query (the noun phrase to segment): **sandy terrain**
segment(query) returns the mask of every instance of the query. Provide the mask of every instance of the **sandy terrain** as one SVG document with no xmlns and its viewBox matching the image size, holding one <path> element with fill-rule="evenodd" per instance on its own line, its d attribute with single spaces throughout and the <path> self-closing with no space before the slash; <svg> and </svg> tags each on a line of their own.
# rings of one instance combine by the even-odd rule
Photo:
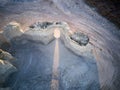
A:
<svg viewBox="0 0 120 90">
<path fill-rule="evenodd" d="M 57 89 L 62 90 L 101 90 L 99 89 L 106 90 L 119 90 L 120 79 L 120 54 L 119 56 L 120 48 L 119 33 L 118 28 L 117 28 L 111 23 L 103 17 L 96 13 L 95 9 L 90 7 L 85 4 L 83 0 L 68 0 L 70 1 L 64 0 L 39 0 L 35 2 L 22 2 L 10 3 L 5 6 L 0 8 L 0 29 L 3 30 L 3 26 L 12 21 L 16 21 L 21 24 L 22 27 L 21 27 L 24 31 L 28 29 L 27 27 L 35 22 L 42 21 L 64 21 L 68 23 L 71 29 L 71 30 L 75 31 L 78 30 L 88 35 L 90 39 L 90 43 L 94 46 L 93 52 L 91 52 L 95 58 L 91 60 L 88 58 L 84 57 L 75 55 L 75 54 L 68 50 L 60 40 L 58 40 L 59 46 L 59 67 L 58 65 L 59 74 L 57 83 L 59 82 L 59 86 L 57 85 Z M 20 42 L 17 45 L 13 43 L 13 45 L 12 50 L 16 52 L 14 55 L 18 60 L 19 66 L 18 64 L 19 70 L 19 72 L 11 78 L 9 83 L 12 88 L 12 90 L 49 90 L 51 89 L 51 85 L 53 66 L 54 55 L 55 45 L 56 40 L 55 40 L 46 46 L 37 43 L 29 42 L 22 46 Z"/>
</svg>

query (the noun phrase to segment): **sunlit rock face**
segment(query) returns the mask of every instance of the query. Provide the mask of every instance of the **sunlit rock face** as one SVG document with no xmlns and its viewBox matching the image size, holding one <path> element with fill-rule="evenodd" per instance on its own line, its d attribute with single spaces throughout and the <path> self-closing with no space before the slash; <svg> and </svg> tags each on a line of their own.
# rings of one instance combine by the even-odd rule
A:
<svg viewBox="0 0 120 90">
<path fill-rule="evenodd" d="M 17 72 L 17 68 L 14 66 L 16 66 L 15 61 L 16 63 L 16 59 L 9 53 L 0 49 L 0 89 L 2 90 L 8 90 L 11 88 L 5 88 L 10 86 L 5 86 L 5 84 L 10 75 L 16 72 Z M 3 88 L 4 89 L 2 89 L 2 88 Z"/>
<path fill-rule="evenodd" d="M 0 49 L 0 59 L 7 61 L 15 65 L 16 66 L 15 64 L 16 60 L 11 54 L 7 52 Z"/>
<path fill-rule="evenodd" d="M 107 20 L 96 12 L 96 9 L 87 5 L 84 0 L 39 0 L 35 2 L 23 2 L 25 3 L 20 2 L 10 3 L 0 9 L 0 29 L 3 30 L 3 26 L 12 21 L 16 21 L 20 24 L 26 34 L 29 30 L 31 36 L 28 41 L 25 41 L 27 36 L 24 39 L 24 35 L 22 35 L 22 38 L 14 38 L 19 40 L 18 42 L 13 40 L 11 50 L 13 50 L 16 52 L 14 54 L 16 58 L 18 58 L 20 72 L 12 80 L 11 86 L 13 90 L 49 90 L 50 88 L 51 74 L 51 70 L 53 58 L 54 49 L 55 45 L 54 45 L 56 40 L 54 40 L 48 44 L 44 45 L 44 44 L 33 43 L 32 36 L 40 34 L 36 33 L 41 31 L 36 29 L 31 25 L 31 30 L 27 27 L 36 22 L 43 22 L 47 21 L 49 22 L 66 21 L 69 26 L 65 24 L 59 25 L 60 23 L 54 27 L 48 26 L 49 30 L 53 32 L 55 28 L 59 28 L 61 35 L 59 39 L 60 59 L 60 64 L 59 68 L 60 74 L 60 87 L 59 85 L 60 90 L 101 90 L 99 89 L 106 90 L 119 90 L 120 80 L 119 81 L 120 75 L 120 59 L 119 61 L 120 56 L 119 54 L 120 50 L 119 33 L 119 29 L 115 27 L 115 25 Z M 89 41 L 85 46 L 81 46 L 69 37 L 76 32 L 80 32 L 89 37 Z M 46 30 L 46 26 L 43 25 L 44 31 Z M 63 25 L 67 26 L 64 30 Z M 38 38 L 34 39 L 38 41 Z M 35 34 L 31 32 L 36 32 Z"/>
</svg>

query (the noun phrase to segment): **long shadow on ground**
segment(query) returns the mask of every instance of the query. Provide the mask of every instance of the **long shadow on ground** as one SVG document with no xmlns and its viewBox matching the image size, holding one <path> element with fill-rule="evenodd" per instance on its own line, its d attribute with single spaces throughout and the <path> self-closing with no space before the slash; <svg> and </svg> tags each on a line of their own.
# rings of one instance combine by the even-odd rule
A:
<svg viewBox="0 0 120 90">
<path fill-rule="evenodd" d="M 8 82 L 9 84 L 12 88 L 12 90 L 51 90 L 51 86 L 52 74 L 53 60 L 54 56 L 55 42 L 56 40 L 53 41 L 47 45 L 42 45 L 42 44 L 29 41 L 28 41 L 25 43 L 24 44 L 22 40 L 21 41 L 12 43 L 13 44 L 11 49 L 13 50 L 14 54 L 14 56 L 18 59 L 17 64 L 18 62 L 18 67 L 19 71 L 15 74 L 10 77 Z M 98 73 L 96 64 L 95 60 L 91 60 L 87 58 L 81 56 L 81 57 L 76 55 L 67 49 L 61 41 L 59 40 L 59 63 L 59 69 L 58 67 L 59 73 L 59 90 L 98 90 L 100 89 Z"/>
</svg>

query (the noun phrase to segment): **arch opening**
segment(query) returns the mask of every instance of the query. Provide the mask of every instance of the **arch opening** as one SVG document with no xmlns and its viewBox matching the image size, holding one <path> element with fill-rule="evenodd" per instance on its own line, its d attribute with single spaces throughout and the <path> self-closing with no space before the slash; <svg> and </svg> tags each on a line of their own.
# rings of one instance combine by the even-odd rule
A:
<svg viewBox="0 0 120 90">
<path fill-rule="evenodd" d="M 60 38 L 60 30 L 58 28 L 54 30 L 54 36 L 56 39 Z"/>
</svg>

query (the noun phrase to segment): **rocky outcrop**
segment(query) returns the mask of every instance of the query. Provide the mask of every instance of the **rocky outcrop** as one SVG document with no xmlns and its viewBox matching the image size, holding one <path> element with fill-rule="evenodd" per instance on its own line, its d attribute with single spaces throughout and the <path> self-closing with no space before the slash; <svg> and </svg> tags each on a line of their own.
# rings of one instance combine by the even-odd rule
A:
<svg viewBox="0 0 120 90">
<path fill-rule="evenodd" d="M 16 59 L 9 53 L 5 51 L 4 52 L 1 48 L 0 51 L 0 59 L 5 60 L 3 61 L 7 61 L 11 63 L 16 66 L 16 65 L 15 62 L 16 64 Z"/>
<path fill-rule="evenodd" d="M 3 34 L 5 38 L 9 41 L 10 41 L 14 38 L 18 37 L 22 35 L 22 29 L 21 29 L 19 24 L 15 22 L 11 22 L 5 26 L 4 29 Z"/>
<path fill-rule="evenodd" d="M 54 35 L 54 31 L 55 29 L 59 29 L 61 34 L 61 39 L 64 43 L 66 47 L 76 54 L 82 56 L 92 57 L 92 47 L 89 43 L 89 37 L 86 35 L 82 33 L 78 32 L 73 33 L 70 29 L 69 25 L 65 22 L 38 22 L 36 23 L 32 24 L 34 25 L 29 26 L 29 28 L 26 32 L 22 33 L 20 29 L 20 25 L 16 23 L 12 23 L 8 24 L 5 28 L 5 31 L 3 33 L 6 38 L 10 41 L 12 40 L 14 41 L 18 40 L 18 42 L 21 37 L 25 42 L 25 40 L 29 41 L 38 42 L 46 45 L 51 42 L 51 41 L 55 39 Z M 13 38 L 18 37 L 19 37 L 15 39 Z M 22 36 L 20 37 L 19 36 Z"/>
</svg>

